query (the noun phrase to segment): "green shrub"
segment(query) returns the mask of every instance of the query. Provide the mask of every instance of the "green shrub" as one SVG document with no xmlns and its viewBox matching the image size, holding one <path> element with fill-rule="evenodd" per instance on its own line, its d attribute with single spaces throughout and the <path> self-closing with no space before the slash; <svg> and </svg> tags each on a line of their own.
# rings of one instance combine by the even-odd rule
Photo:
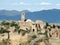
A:
<svg viewBox="0 0 60 45">
<path fill-rule="evenodd" d="M 36 38 L 36 35 L 33 35 L 32 37 L 33 39 Z"/>
</svg>

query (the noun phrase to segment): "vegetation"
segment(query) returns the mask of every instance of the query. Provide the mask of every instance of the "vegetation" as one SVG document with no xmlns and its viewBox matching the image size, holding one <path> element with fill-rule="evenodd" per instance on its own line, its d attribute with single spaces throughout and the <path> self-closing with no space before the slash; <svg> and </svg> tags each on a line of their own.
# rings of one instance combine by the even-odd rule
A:
<svg viewBox="0 0 60 45">
<path fill-rule="evenodd" d="M 57 26 L 53 25 L 53 29 L 54 28 Z"/>
<path fill-rule="evenodd" d="M 21 29 L 17 31 L 19 32 L 17 33 L 22 33 L 22 37 L 23 36 L 30 31 Z"/>
<path fill-rule="evenodd" d="M 9 33 L 11 32 L 5 29 L 1 28 L 0 33 L 0 34 L 7 33 L 8 35 L 8 40 L 10 37 Z"/>
<path fill-rule="evenodd" d="M 47 39 L 48 39 L 48 35 L 46 34 L 49 32 L 45 31 L 45 33 L 44 33 Z"/>
<path fill-rule="evenodd" d="M 40 32 L 40 33 L 37 34 L 44 35 L 44 33 L 42 33 Z"/>
<path fill-rule="evenodd" d="M 35 35 L 33 35 L 32 38 L 34 39 L 38 36 Z"/>
<path fill-rule="evenodd" d="M 49 31 L 51 31 L 51 28 L 48 28 Z"/>
<path fill-rule="evenodd" d="M 39 45 L 40 42 L 43 42 L 43 40 L 39 40 L 37 41 L 36 41 L 35 45 Z"/>
<path fill-rule="evenodd" d="M 15 27 L 19 25 L 18 24 L 14 22 L 12 22 L 10 26 L 12 27 L 15 26 Z"/>
<path fill-rule="evenodd" d="M 10 23 L 5 21 L 4 21 L 0 24 L 5 25 L 10 25 Z"/>
<path fill-rule="evenodd" d="M 58 29 L 60 29 L 60 26 L 57 26 Z"/>
<path fill-rule="evenodd" d="M 49 25 L 46 21 L 46 26 L 50 26 Z"/>
</svg>

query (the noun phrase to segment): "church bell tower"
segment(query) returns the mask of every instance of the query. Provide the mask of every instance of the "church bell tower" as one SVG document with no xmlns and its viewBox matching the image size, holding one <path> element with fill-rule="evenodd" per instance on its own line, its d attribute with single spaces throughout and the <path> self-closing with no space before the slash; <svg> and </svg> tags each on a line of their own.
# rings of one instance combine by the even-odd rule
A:
<svg viewBox="0 0 60 45">
<path fill-rule="evenodd" d="M 21 21 L 24 22 L 25 18 L 25 14 L 23 10 L 21 13 Z"/>
</svg>

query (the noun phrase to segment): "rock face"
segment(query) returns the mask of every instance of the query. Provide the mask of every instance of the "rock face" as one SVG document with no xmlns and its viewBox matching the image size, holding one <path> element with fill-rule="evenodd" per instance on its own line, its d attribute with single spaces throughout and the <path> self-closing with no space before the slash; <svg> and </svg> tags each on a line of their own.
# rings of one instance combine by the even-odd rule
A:
<svg viewBox="0 0 60 45">
<path fill-rule="evenodd" d="M 24 13 L 21 15 L 22 17 L 21 17 L 21 21 L 17 21 L 17 22 L 16 21 L 15 22 L 14 21 L 6 21 L 1 23 L 1 25 L 0 25 L 0 40 L 2 41 L 3 40 L 3 42 L 5 44 L 5 42 L 6 42 L 7 44 L 9 44 L 9 45 L 35 45 L 37 43 L 37 45 L 59 45 L 60 44 L 60 26 L 54 25 L 54 24 L 49 24 L 49 23 L 46 23 L 40 20 L 36 20 L 34 23 L 32 20 L 28 19 L 28 20 L 25 20 L 25 13 Z M 10 36 L 9 39 L 7 38 L 8 37 L 8 31 L 11 31 L 9 32 L 9 35 Z M 5 41 L 7 39 L 7 41 Z M 29 40 L 29 39 L 31 39 Z M 9 42 L 11 42 L 9 43 Z M 12 43 L 10 44 L 10 43 Z M 6 32 L 7 32 L 7 33 Z M 33 36 L 34 35 L 34 36 Z M 29 38 L 28 37 L 29 37 Z M 40 40 L 40 41 L 39 40 Z M 5 42 L 4 41 L 5 41 Z M 41 42 L 42 41 L 42 42 Z"/>
<path fill-rule="evenodd" d="M 60 39 L 49 39 L 50 44 L 53 45 L 60 45 Z"/>
<path fill-rule="evenodd" d="M 23 23 L 22 21 L 18 22 L 14 24 L 17 24 L 18 26 L 21 26 L 19 28 L 16 28 L 16 26 L 13 26 L 12 27 L 10 26 L 11 25 L 11 22 L 10 25 L 8 25 L 9 27 L 7 29 L 8 29 L 8 31 L 10 31 L 9 35 L 10 35 L 10 42 L 11 44 L 10 45 L 19 45 L 20 43 L 21 45 L 34 45 L 35 43 L 38 43 L 38 45 L 59 45 L 60 44 L 60 28 L 57 27 L 56 25 L 55 26 L 48 24 L 42 22 L 42 21 L 36 21 L 36 22 L 33 22 L 33 21 L 28 21 L 26 22 L 25 20 Z M 0 39 L 2 41 L 3 39 L 7 39 L 8 36 L 7 33 L 0 34 L 0 38 L 2 38 Z M 31 36 L 31 35 L 36 35 L 38 37 L 34 38 L 34 39 L 30 40 L 30 42 L 28 42 L 28 41 Z M 6 25 L 0 25 L 0 31 L 2 27 L 3 29 L 6 29 Z M 19 33 L 18 35 L 18 31 L 21 31 L 22 30 L 22 32 Z M 42 40 L 42 42 L 38 40 Z M 13 31 L 16 30 L 16 32 Z M 23 33 L 23 36 L 22 36 L 22 33 Z M 28 32 L 27 34 L 26 32 Z M 38 43 L 38 41 L 40 42 Z M 21 29 L 19 30 L 19 29 Z M 26 34 L 24 35 L 24 34 Z M 5 35 L 3 36 L 3 35 Z M 23 44 L 23 43 L 25 43 Z M 17 30 L 16 29 L 17 29 Z M 29 32 L 28 31 L 29 31 Z M 24 33 L 23 33 L 24 32 Z M 28 38 L 29 37 L 29 38 Z M 26 43 L 26 44 L 25 44 Z"/>
<path fill-rule="evenodd" d="M 40 36 L 31 41 L 30 45 L 34 45 L 37 41 L 44 39 L 45 39 L 45 35 L 41 35 L 43 36 Z"/>
</svg>

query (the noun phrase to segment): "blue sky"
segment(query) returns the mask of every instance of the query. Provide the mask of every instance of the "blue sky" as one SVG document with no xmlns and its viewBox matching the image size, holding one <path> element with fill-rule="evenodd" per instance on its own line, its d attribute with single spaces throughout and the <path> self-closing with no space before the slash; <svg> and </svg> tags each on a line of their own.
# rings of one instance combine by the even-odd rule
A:
<svg viewBox="0 0 60 45">
<path fill-rule="evenodd" d="M 19 11 L 24 10 L 37 11 L 41 10 L 54 9 L 60 9 L 60 0 L 0 0 L 0 10 L 4 9 L 7 10 L 18 10 Z"/>
</svg>

